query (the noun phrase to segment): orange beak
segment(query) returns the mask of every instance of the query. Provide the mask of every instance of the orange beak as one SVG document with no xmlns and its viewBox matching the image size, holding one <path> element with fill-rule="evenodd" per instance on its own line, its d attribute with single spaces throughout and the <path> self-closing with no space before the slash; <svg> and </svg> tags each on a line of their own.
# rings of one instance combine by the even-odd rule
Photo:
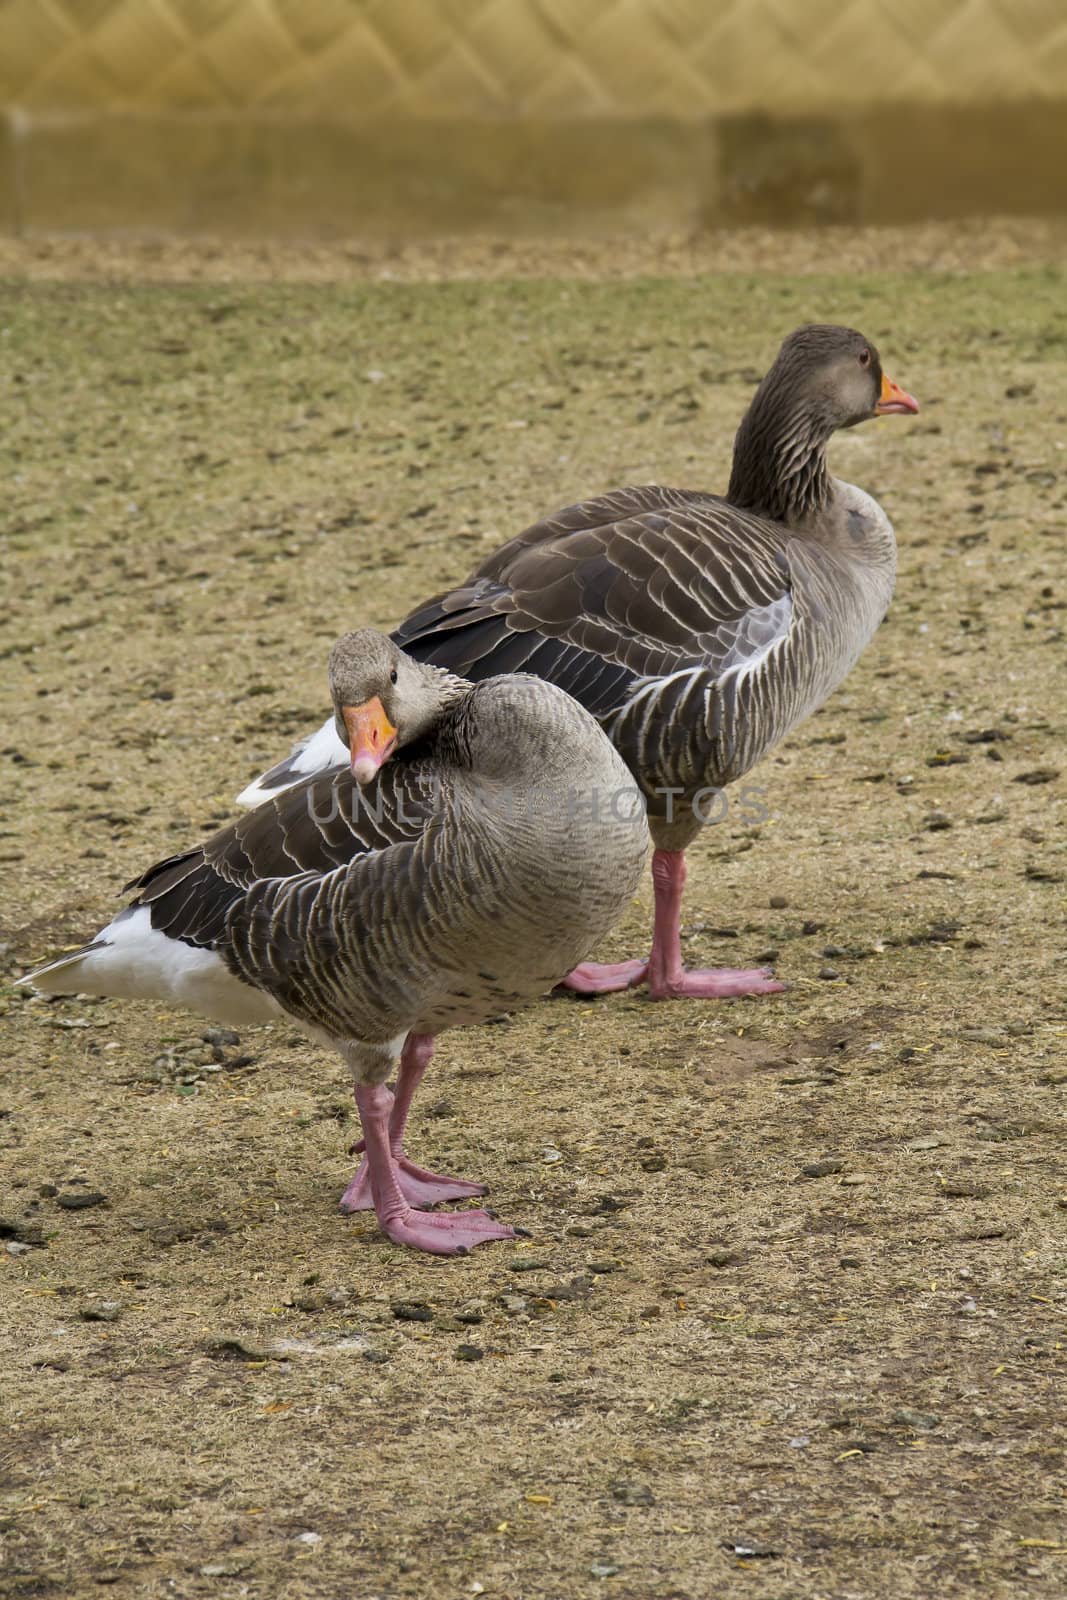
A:
<svg viewBox="0 0 1067 1600">
<path fill-rule="evenodd" d="M 918 402 L 912 396 L 902 389 L 883 372 L 880 397 L 874 408 L 875 414 L 879 415 L 894 414 L 917 414 L 920 409 Z"/>
<path fill-rule="evenodd" d="M 396 747 L 397 731 L 389 721 L 379 697 L 375 696 L 360 706 L 347 706 L 342 708 L 342 716 L 349 735 L 352 775 L 360 785 L 365 785 L 388 759 Z"/>
</svg>

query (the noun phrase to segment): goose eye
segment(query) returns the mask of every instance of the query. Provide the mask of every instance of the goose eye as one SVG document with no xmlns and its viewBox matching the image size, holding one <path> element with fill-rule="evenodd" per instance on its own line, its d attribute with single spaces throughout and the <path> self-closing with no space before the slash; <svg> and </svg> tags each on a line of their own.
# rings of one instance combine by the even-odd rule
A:
<svg viewBox="0 0 1067 1600">
<path fill-rule="evenodd" d="M 871 361 L 871 353 L 869 349 L 864 349 L 858 358 L 860 365 L 865 368 L 869 366 Z"/>
<path fill-rule="evenodd" d="M 397 668 L 393 668 L 390 673 L 390 684 L 396 684 L 398 680 Z"/>
</svg>

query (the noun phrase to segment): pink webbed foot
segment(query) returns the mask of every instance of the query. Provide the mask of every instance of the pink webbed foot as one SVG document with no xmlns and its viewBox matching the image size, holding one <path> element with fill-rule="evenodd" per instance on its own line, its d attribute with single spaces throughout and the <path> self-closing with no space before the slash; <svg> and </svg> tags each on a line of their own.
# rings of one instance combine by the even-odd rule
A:
<svg viewBox="0 0 1067 1600">
<path fill-rule="evenodd" d="M 470 1250 L 480 1243 L 516 1238 L 516 1230 L 498 1222 L 485 1210 L 445 1213 L 423 1211 L 413 1208 L 409 1195 L 413 1192 L 424 1202 L 482 1192 L 481 1186 L 440 1177 L 415 1166 L 393 1148 L 393 1140 L 399 1148 L 406 1103 L 382 1085 L 356 1083 L 355 1092 L 366 1148 L 366 1180 L 361 1169 L 345 1194 L 346 1209 L 360 1209 L 364 1181 L 369 1189 L 380 1228 L 392 1241 L 441 1255 L 452 1255 Z M 409 1093 L 414 1087 L 414 1072 L 408 1075 Z M 392 1116 L 399 1104 L 400 1115 Z"/>
<path fill-rule="evenodd" d="M 487 1194 L 487 1186 L 480 1183 L 434 1173 L 415 1165 L 402 1151 L 395 1155 L 397 1183 L 403 1196 L 411 1208 L 429 1207 L 444 1201 L 468 1198 Z M 375 1209 L 368 1164 L 365 1158 L 341 1198 L 340 1209 L 349 1214 L 362 1210 Z"/>
<path fill-rule="evenodd" d="M 720 999 L 780 993 L 785 991 L 786 985 L 774 978 L 769 968 L 750 969 L 709 969 L 688 971 L 683 969 L 674 974 L 650 978 L 650 997 L 655 1000 L 682 998 Z"/>
<path fill-rule="evenodd" d="M 612 964 L 585 962 L 576 967 L 562 980 L 559 986 L 581 994 L 589 995 L 614 992 L 638 986 L 647 980 L 649 965 L 647 961 L 631 960 Z"/>
<path fill-rule="evenodd" d="M 448 1213 L 429 1213 L 407 1209 L 393 1211 L 387 1216 L 379 1216 L 379 1225 L 392 1241 L 437 1254 L 448 1255 L 464 1253 L 482 1243 L 517 1238 L 515 1229 L 499 1222 L 482 1209 Z"/>
</svg>

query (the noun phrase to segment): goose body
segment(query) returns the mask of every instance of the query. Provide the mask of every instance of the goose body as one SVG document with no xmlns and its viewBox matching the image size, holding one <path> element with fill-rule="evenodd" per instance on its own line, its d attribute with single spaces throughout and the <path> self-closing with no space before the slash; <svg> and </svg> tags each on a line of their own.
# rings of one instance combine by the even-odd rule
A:
<svg viewBox="0 0 1067 1600">
<path fill-rule="evenodd" d="M 347 1210 L 373 1204 L 389 1235 L 443 1253 L 510 1232 L 480 1213 L 425 1217 L 411 1207 L 481 1191 L 480 1186 L 425 1173 L 408 1162 L 400 1144 L 406 1111 L 438 1031 L 481 1021 L 534 999 L 562 978 L 618 919 L 638 884 L 648 846 L 643 808 L 627 769 L 592 717 L 556 686 L 525 676 L 500 676 L 475 685 L 406 659 L 394 644 L 368 631 L 362 636 L 402 674 L 437 699 L 435 714 L 413 743 L 402 749 L 349 745 L 350 764 L 291 787 L 196 848 L 151 867 L 132 886 L 136 898 L 88 945 L 24 979 L 45 991 L 169 999 L 230 1022 L 258 1022 L 286 1013 L 342 1052 L 354 1073 L 369 1159 L 346 1193 Z M 370 737 L 405 729 L 383 676 L 381 696 L 365 698 L 382 713 Z M 366 731 L 366 707 L 335 693 L 335 703 Z M 383 1082 L 400 1065 L 397 1110 Z M 385 1127 L 386 1145 L 375 1172 L 371 1145 Z"/>
<path fill-rule="evenodd" d="M 915 401 L 883 376 L 875 347 L 853 330 L 822 326 L 801 329 L 787 339 L 739 427 L 727 496 L 656 486 L 627 488 L 575 505 L 532 526 L 489 557 L 464 583 L 414 609 L 393 635 L 407 652 L 473 679 L 501 671 L 534 674 L 565 689 L 593 714 L 623 757 L 646 798 L 653 841 L 657 918 L 651 959 L 607 968 L 587 966 L 571 975 L 572 987 L 590 991 L 648 981 L 655 998 L 766 992 L 782 988 L 764 971 L 689 974 L 682 970 L 678 926 L 685 851 L 705 822 L 714 793 L 739 778 L 828 697 L 846 676 L 884 617 L 894 588 L 896 547 L 890 520 L 871 495 L 828 474 L 824 452 L 832 432 L 878 414 L 919 410 Z M 329 724 L 238 797 L 253 803 L 312 769 L 346 760 L 346 751 Z"/>
</svg>

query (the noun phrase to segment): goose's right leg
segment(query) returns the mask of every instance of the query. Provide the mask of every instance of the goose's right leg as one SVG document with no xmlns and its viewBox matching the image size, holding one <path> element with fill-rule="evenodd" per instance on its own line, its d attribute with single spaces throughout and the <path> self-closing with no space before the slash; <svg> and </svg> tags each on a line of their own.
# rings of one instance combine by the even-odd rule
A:
<svg viewBox="0 0 1067 1600">
<path fill-rule="evenodd" d="M 467 1251 L 480 1243 L 516 1237 L 515 1231 L 481 1210 L 440 1213 L 429 1213 L 413 1209 L 402 1189 L 397 1161 L 391 1146 L 390 1122 L 394 1106 L 394 1097 L 384 1084 L 356 1084 L 355 1095 L 364 1133 L 367 1165 L 374 1209 L 380 1226 L 392 1241 L 439 1254 L 453 1254 Z"/>
<path fill-rule="evenodd" d="M 403 1136 L 411 1103 L 434 1053 L 434 1036 L 411 1033 L 406 1039 L 401 1056 L 396 1089 L 389 1121 L 390 1146 L 397 1166 L 397 1180 L 409 1204 L 415 1207 L 432 1206 L 442 1201 L 466 1198 L 486 1194 L 486 1185 L 428 1171 L 412 1162 L 403 1151 Z M 347 1213 L 374 1208 L 369 1163 L 364 1159 L 341 1199 L 341 1209 Z M 363 1153 L 366 1140 L 360 1139 L 352 1148 L 352 1153 Z"/>
<path fill-rule="evenodd" d="M 632 961 L 609 965 L 586 962 L 577 967 L 561 981 L 565 987 L 583 994 L 609 993 L 647 983 L 652 1000 L 683 998 L 730 998 L 783 992 L 785 986 L 776 980 L 768 968 L 686 970 L 682 963 L 680 932 L 681 904 L 686 875 L 684 851 L 657 848 L 653 854 L 652 871 L 655 905 L 655 919 L 652 951 L 648 962 Z"/>
</svg>

